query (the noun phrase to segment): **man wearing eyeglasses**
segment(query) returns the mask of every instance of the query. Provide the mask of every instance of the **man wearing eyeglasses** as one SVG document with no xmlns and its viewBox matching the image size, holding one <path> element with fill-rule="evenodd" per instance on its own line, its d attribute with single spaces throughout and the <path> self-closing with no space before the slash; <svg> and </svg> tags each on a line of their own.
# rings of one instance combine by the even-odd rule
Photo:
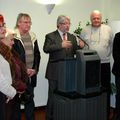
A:
<svg viewBox="0 0 120 120">
<path fill-rule="evenodd" d="M 79 46 L 77 45 L 77 41 L 75 36 L 74 35 L 69 33 L 70 25 L 70 18 L 64 15 L 59 15 L 57 19 L 57 30 L 54 31 L 50 33 L 45 36 L 45 40 L 43 48 L 44 52 L 49 54 L 49 58 L 47 67 L 46 72 L 46 76 L 45 76 L 48 80 L 49 85 L 48 98 L 47 107 L 46 116 L 46 120 L 53 120 L 53 98 L 54 92 L 57 88 L 58 70 L 58 63 L 57 61 L 63 60 L 69 58 L 74 58 L 74 54 L 75 54 L 77 49 L 82 48 L 84 47 L 84 43 L 81 41 Z"/>
</svg>

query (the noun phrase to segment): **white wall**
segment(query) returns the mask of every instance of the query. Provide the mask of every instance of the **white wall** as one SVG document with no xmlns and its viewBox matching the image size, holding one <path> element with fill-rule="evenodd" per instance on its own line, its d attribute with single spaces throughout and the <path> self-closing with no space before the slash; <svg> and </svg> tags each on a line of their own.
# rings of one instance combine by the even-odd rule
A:
<svg viewBox="0 0 120 120">
<path fill-rule="evenodd" d="M 106 15 L 106 17 L 107 17 L 112 21 L 120 20 L 120 14 L 119 13 L 120 9 L 119 4 L 120 6 L 120 0 L 114 0 L 116 1 L 112 0 L 106 0 L 105 3 L 104 7 L 105 11 L 104 11 Z"/>
<path fill-rule="evenodd" d="M 2 13 L 5 17 L 6 22 L 8 27 L 12 29 L 15 25 L 16 20 L 18 13 L 23 12 L 29 13 L 32 18 L 32 30 L 36 33 L 38 40 L 41 53 L 41 60 L 40 69 L 38 75 L 38 84 L 36 88 L 35 89 L 35 102 L 36 106 L 39 106 L 46 105 L 47 98 L 47 94 L 48 86 L 47 81 L 44 76 L 45 76 L 46 65 L 47 63 L 48 57 L 49 56 L 44 53 L 43 52 L 42 48 L 43 48 L 45 34 L 52 31 L 56 29 L 56 20 L 58 15 L 63 14 L 70 16 L 71 20 L 71 27 L 70 32 L 73 32 L 78 24 L 79 21 L 82 21 L 82 25 L 83 27 L 88 20 L 89 22 L 89 15 L 92 10 L 96 9 L 100 10 L 103 14 L 103 19 L 108 18 L 111 20 L 120 19 L 120 15 L 116 14 L 119 10 L 119 6 L 120 1 L 118 0 L 112 1 L 114 0 L 105 0 L 107 1 L 101 0 L 63 0 L 63 3 L 60 5 L 56 5 L 53 10 L 51 14 L 48 14 L 45 6 L 34 2 L 33 0 L 0 0 L 0 13 Z"/>
</svg>

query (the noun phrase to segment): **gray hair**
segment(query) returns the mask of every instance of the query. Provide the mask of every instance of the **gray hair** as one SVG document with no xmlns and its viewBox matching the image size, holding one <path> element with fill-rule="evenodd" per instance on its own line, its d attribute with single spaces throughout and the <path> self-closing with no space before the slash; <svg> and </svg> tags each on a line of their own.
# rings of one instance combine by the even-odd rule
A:
<svg viewBox="0 0 120 120">
<path fill-rule="evenodd" d="M 60 15 L 59 17 L 58 15 L 57 22 L 57 26 L 59 26 L 59 24 L 64 23 L 64 22 L 66 19 L 70 21 L 70 18 L 69 17 L 64 15 Z"/>
</svg>

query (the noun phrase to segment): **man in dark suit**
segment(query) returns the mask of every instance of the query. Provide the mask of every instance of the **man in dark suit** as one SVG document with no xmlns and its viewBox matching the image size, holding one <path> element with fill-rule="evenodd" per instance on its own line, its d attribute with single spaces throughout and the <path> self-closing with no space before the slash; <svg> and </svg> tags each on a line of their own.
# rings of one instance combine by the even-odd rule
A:
<svg viewBox="0 0 120 120">
<path fill-rule="evenodd" d="M 46 78 L 48 79 L 49 87 L 48 98 L 47 107 L 46 116 L 46 120 L 53 120 L 53 98 L 54 92 L 57 88 L 58 70 L 58 61 L 63 60 L 69 58 L 73 58 L 75 53 L 76 53 L 76 50 L 81 47 L 82 49 L 84 46 L 84 42 L 82 41 L 79 42 L 79 46 L 78 46 L 76 38 L 73 34 L 71 34 L 68 32 L 70 27 L 70 20 L 67 16 L 61 15 L 57 17 L 57 30 L 48 34 L 45 36 L 45 40 L 44 44 L 43 49 L 45 53 L 49 53 L 49 58 L 46 73 Z"/>
<path fill-rule="evenodd" d="M 112 52 L 114 61 L 112 71 L 115 76 L 116 91 L 116 109 L 115 107 L 117 115 L 115 116 L 116 118 L 116 120 L 120 120 L 120 32 L 119 32 L 115 34 L 113 45 L 113 54 Z"/>
</svg>

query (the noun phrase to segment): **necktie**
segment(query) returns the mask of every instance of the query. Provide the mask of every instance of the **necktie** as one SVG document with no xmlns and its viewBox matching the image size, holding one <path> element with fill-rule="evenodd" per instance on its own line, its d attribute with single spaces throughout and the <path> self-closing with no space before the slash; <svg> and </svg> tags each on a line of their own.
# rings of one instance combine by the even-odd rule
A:
<svg viewBox="0 0 120 120">
<path fill-rule="evenodd" d="M 67 37 L 67 33 L 63 33 L 63 41 L 67 41 L 68 40 Z M 70 49 L 69 48 L 65 48 L 66 57 L 70 55 L 69 54 Z"/>
<path fill-rule="evenodd" d="M 67 40 L 67 33 L 63 33 L 63 40 Z"/>
</svg>

